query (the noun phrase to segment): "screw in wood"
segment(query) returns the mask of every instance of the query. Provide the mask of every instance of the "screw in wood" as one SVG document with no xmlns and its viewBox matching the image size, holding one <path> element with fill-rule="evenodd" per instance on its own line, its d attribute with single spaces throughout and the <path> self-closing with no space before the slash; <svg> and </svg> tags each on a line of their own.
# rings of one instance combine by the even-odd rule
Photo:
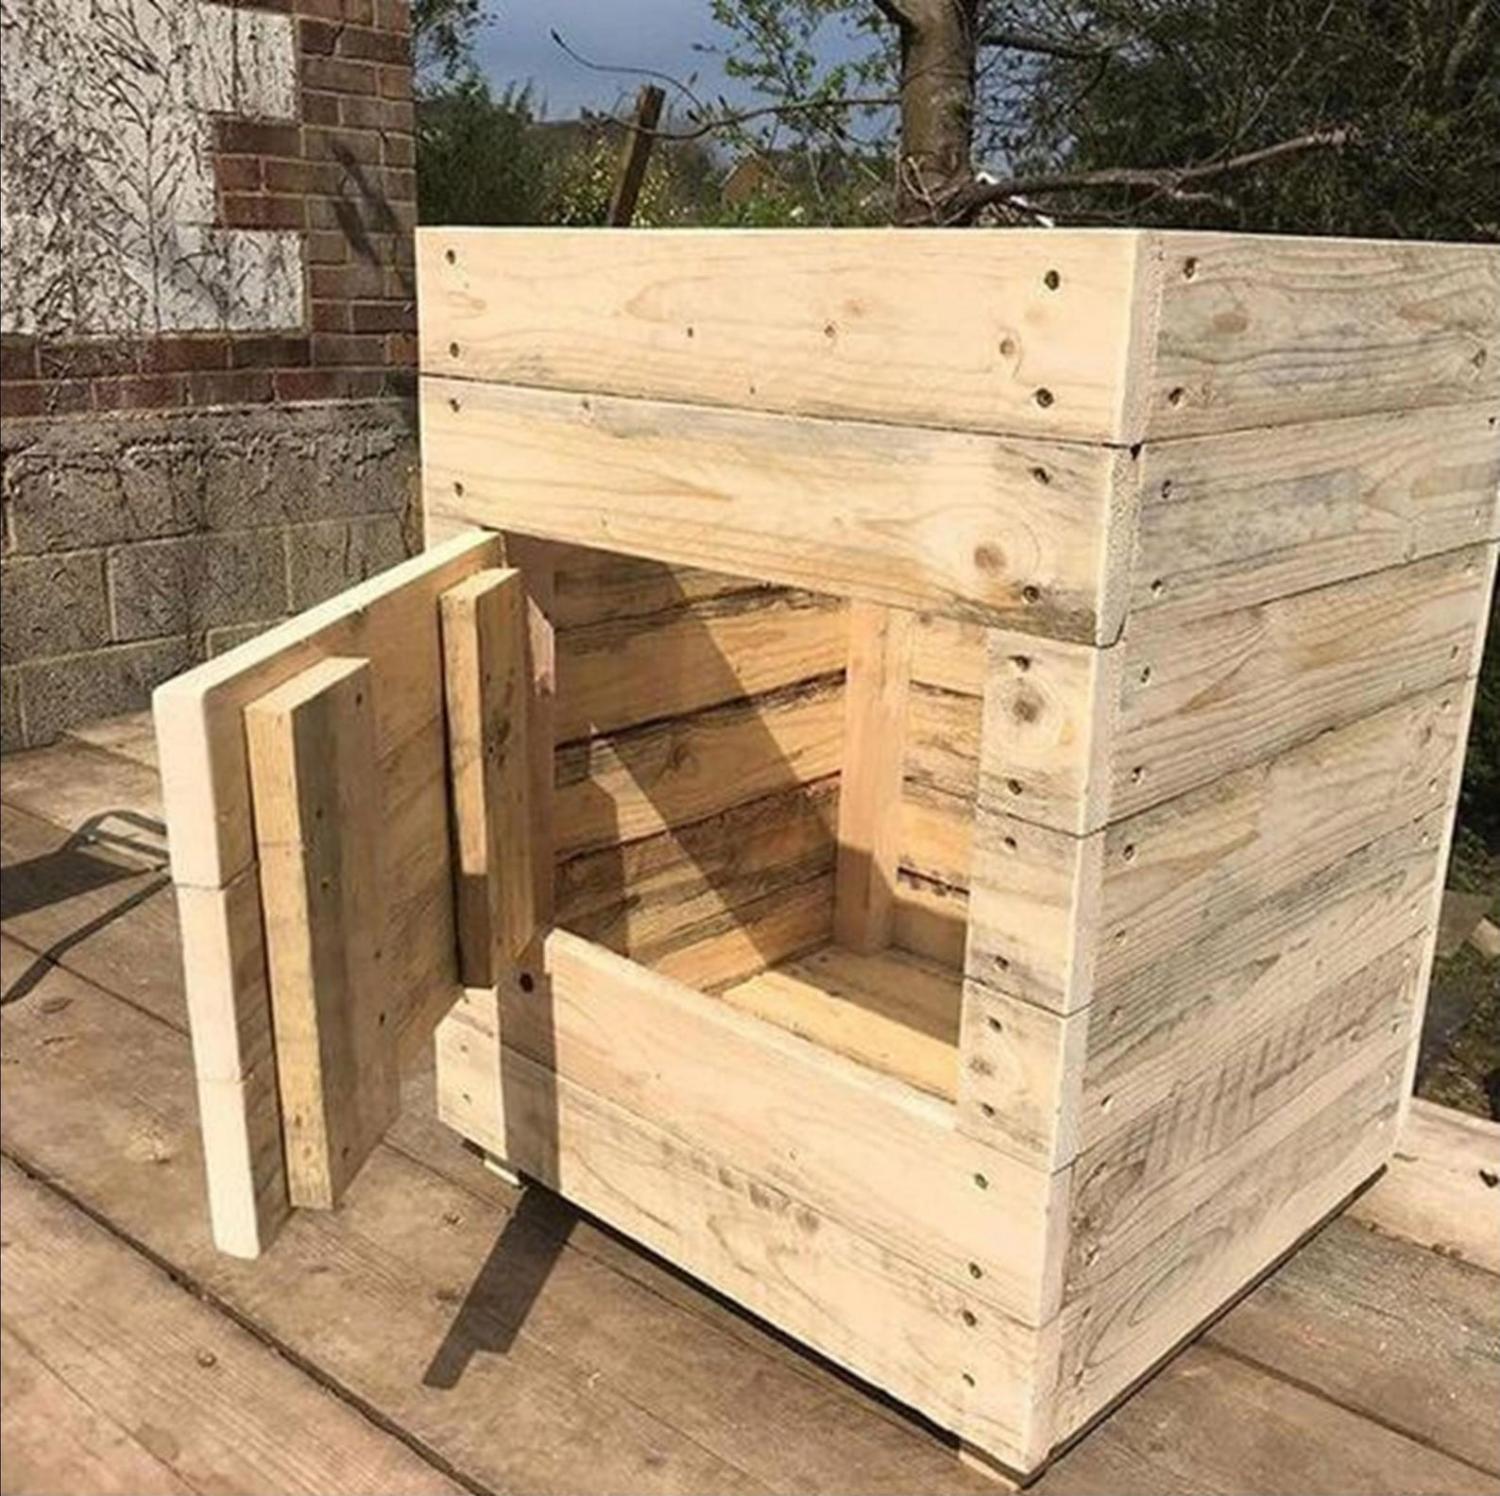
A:
<svg viewBox="0 0 1500 1496">
<path fill-rule="evenodd" d="M 1047 289 L 1055 291 L 1060 287 L 1061 280 L 1060 275 L 1055 269 L 1049 269 L 1042 278 Z"/>
<path fill-rule="evenodd" d="M 1039 407 L 1046 408 L 1051 406 L 1054 402 L 1054 396 L 1049 389 L 1043 387 L 1036 390 L 1034 396 L 1035 402 Z"/>
</svg>

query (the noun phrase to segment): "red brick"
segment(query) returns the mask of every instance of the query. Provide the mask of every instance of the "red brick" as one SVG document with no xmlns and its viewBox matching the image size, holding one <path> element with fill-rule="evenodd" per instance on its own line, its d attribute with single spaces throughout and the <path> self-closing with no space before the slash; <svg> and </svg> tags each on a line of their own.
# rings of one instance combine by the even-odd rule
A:
<svg viewBox="0 0 1500 1496">
<path fill-rule="evenodd" d="M 149 340 L 143 349 L 141 360 L 142 372 L 163 374 L 168 373 L 223 369 L 229 366 L 229 339 L 219 335 L 169 337 Z"/>
<path fill-rule="evenodd" d="M 220 190 L 227 192 L 239 192 L 258 191 L 262 188 L 263 182 L 261 158 L 254 156 L 236 156 L 216 154 L 214 158 L 215 179 Z"/>
<path fill-rule="evenodd" d="M 385 351 L 387 363 L 393 367 L 414 366 L 417 360 L 417 340 L 414 332 L 403 331 L 389 334 L 386 339 Z"/>
<path fill-rule="evenodd" d="M 380 369 L 364 370 L 344 368 L 312 368 L 303 370 L 278 371 L 274 377 L 277 398 L 286 401 L 364 398 L 382 393 L 383 373 Z"/>
<path fill-rule="evenodd" d="M 15 418 L 36 416 L 44 413 L 43 385 L 34 381 L 20 381 L 12 379 L 0 380 L 0 416 Z M 87 395 L 87 385 L 83 387 Z"/>
<path fill-rule="evenodd" d="M 306 365 L 310 358 L 310 345 L 307 335 L 261 335 L 236 337 L 231 344 L 232 366 L 237 369 L 298 367 Z"/>
<path fill-rule="evenodd" d="M 393 301 L 355 302 L 351 309 L 352 328 L 356 333 L 373 332 L 403 333 L 410 331 L 415 325 L 415 309 L 413 303 Z"/>
<path fill-rule="evenodd" d="M 329 57 L 312 56 L 303 58 L 302 80 L 305 87 L 342 93 L 375 94 L 378 77 L 374 67 L 367 63 Z"/>
<path fill-rule="evenodd" d="M 414 166 L 415 156 L 414 142 L 409 135 L 391 133 L 383 136 L 383 161 L 388 166 L 408 168 Z"/>
<path fill-rule="evenodd" d="M 338 56 L 392 64 L 408 64 L 410 60 L 410 48 L 407 38 L 400 34 L 346 25 L 338 35 L 336 51 Z"/>
<path fill-rule="evenodd" d="M 269 159 L 264 164 L 264 179 L 266 191 L 276 193 L 300 195 L 318 188 L 316 168 L 313 164 L 303 160 Z"/>
<path fill-rule="evenodd" d="M 385 371 L 383 393 L 392 396 L 399 396 L 409 398 L 415 395 L 417 387 L 417 371 L 414 366 L 404 368 L 390 368 Z"/>
<path fill-rule="evenodd" d="M 43 378 L 74 379 L 135 373 L 139 367 L 140 342 L 136 340 L 108 340 L 73 341 L 38 345 L 38 374 Z"/>
<path fill-rule="evenodd" d="M 21 380 L 35 378 L 38 372 L 37 349 L 34 339 L 6 334 L 0 338 L 0 380 Z"/>
<path fill-rule="evenodd" d="M 295 9 L 294 0 L 238 0 L 239 4 L 246 8 L 289 13 Z"/>
<path fill-rule="evenodd" d="M 413 103 L 409 101 L 389 100 L 386 105 L 386 129 L 403 131 L 409 134 L 415 131 L 415 116 Z"/>
<path fill-rule="evenodd" d="M 299 16 L 309 16 L 335 22 L 343 21 L 343 0 L 296 0 L 295 9 Z"/>
<path fill-rule="evenodd" d="M 233 118 L 217 117 L 215 121 L 216 147 L 221 153 L 296 157 L 302 155 L 302 131 L 299 125 L 274 123 Z"/>
<path fill-rule="evenodd" d="M 267 370 L 254 369 L 223 373 L 202 373 L 189 376 L 191 403 L 199 406 L 261 403 L 271 400 L 274 395 L 272 375 Z"/>
<path fill-rule="evenodd" d="M 382 179 L 387 197 L 394 203 L 409 203 L 416 201 L 416 176 L 414 171 L 388 168 L 382 171 Z"/>
<path fill-rule="evenodd" d="M 382 30 L 410 32 L 411 27 L 410 0 L 375 0 L 375 25 Z"/>
<path fill-rule="evenodd" d="M 313 265 L 309 270 L 310 295 L 315 299 L 378 299 L 386 296 L 386 282 L 383 266 L 366 263 L 353 263 L 340 266 Z"/>
<path fill-rule="evenodd" d="M 379 68 L 378 83 L 379 92 L 384 98 L 403 100 L 412 98 L 412 74 L 409 66 L 393 66 Z"/>
<path fill-rule="evenodd" d="M 313 264 L 342 264 L 347 261 L 349 247 L 347 237 L 339 231 L 317 230 L 309 233 L 306 241 L 308 263 Z"/>
<path fill-rule="evenodd" d="M 322 93 L 303 88 L 302 93 L 302 114 L 305 121 L 309 124 L 337 125 L 339 121 L 339 95 L 331 93 Z"/>
<path fill-rule="evenodd" d="M 174 407 L 183 403 L 184 386 L 182 377 L 177 375 L 146 375 L 109 380 L 96 380 L 94 388 L 95 404 L 98 408 L 139 409 Z"/>
<path fill-rule="evenodd" d="M 306 218 L 303 198 L 290 196 L 226 194 L 223 202 L 222 221 L 225 226 L 234 228 L 299 229 L 305 226 Z"/>
<path fill-rule="evenodd" d="M 338 40 L 340 28 L 337 24 L 329 21 L 304 17 L 298 21 L 298 43 L 300 51 L 305 55 L 332 55 Z"/>
<path fill-rule="evenodd" d="M 370 164 L 378 163 L 380 159 L 380 141 L 378 136 L 366 131 L 343 129 L 308 129 L 306 156 L 313 160 L 332 160 Z"/>
<path fill-rule="evenodd" d="M 343 18 L 350 24 L 360 26 L 369 26 L 374 23 L 375 15 L 374 0 L 343 0 Z"/>
<path fill-rule="evenodd" d="M 318 366 L 337 365 L 380 365 L 385 357 L 384 338 L 379 335 L 329 334 L 315 333 L 312 337 L 312 351 L 313 363 Z"/>
<path fill-rule="evenodd" d="M 318 300 L 311 303 L 311 326 L 315 332 L 347 332 L 351 330 L 350 303 L 344 300 Z"/>
</svg>

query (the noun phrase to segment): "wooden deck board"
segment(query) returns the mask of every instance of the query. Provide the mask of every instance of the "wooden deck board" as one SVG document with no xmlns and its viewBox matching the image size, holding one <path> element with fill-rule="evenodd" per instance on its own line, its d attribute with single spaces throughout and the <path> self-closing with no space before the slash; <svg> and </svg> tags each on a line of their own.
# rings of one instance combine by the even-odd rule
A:
<svg viewBox="0 0 1500 1496">
<path fill-rule="evenodd" d="M 155 1275 L 130 1242 L 166 1264 L 208 1302 L 192 1310 L 237 1336 L 231 1316 L 317 1373 L 339 1400 L 287 1365 L 336 1420 L 374 1416 L 479 1490 L 983 1492 L 988 1487 L 927 1427 L 543 1191 L 518 1192 L 487 1173 L 432 1116 L 430 1069 L 406 1077 L 401 1117 L 338 1213 L 299 1218 L 269 1255 L 252 1264 L 216 1255 L 208 1238 L 191 1071 L 169 898 L 148 896 L 77 941 L 69 938 L 154 874 L 147 870 L 78 890 L 31 869 L 31 908 L 7 921 L 0 986 L 29 973 L 30 986 L 4 1008 L 4 1150 L 112 1225 L 107 1247 Z M 1451 1241 L 1464 1192 L 1415 1187 L 1417 1154 L 1356 1207 L 1404 1241 L 1382 1238 L 1347 1219 L 1333 1226 L 1056 1462 L 1035 1488 L 1052 1496 L 1119 1491 L 1494 1491 L 1497 1370 L 1481 1349 L 1494 1338 L 1493 1278 L 1422 1247 Z M 177 1490 L 175 1467 L 59 1374 L 29 1346 L 6 1339 L 7 1490 Z M 110 775 L 79 786 L 67 767 L 32 757 L 19 811 L 6 809 L 2 850 L 7 864 L 44 857 L 117 788 Z M 390 1490 L 446 1489 L 438 1472 L 424 1466 Z M 117 1356 L 143 1356 L 151 1344 L 119 1321 Z M 55 1433 L 43 1441 L 18 1420 L 44 1416 Z M 1397 1195 L 1382 1215 L 1380 1191 Z"/>
<path fill-rule="evenodd" d="M 121 1445 L 130 1447 L 123 1469 L 139 1482 L 137 1492 L 191 1490 L 227 1492 L 430 1492 L 453 1496 L 462 1489 L 392 1435 L 379 1429 L 224 1315 L 204 1304 L 65 1200 L 6 1161 L 0 1164 L 0 1210 L 5 1242 L 3 1327 L 28 1356 L 22 1377 L 35 1414 L 56 1406 L 65 1389 L 74 1413 L 92 1412 L 87 1430 L 74 1416 L 75 1437 L 109 1471 Z M 23 1437 L 29 1464 L 46 1481 L 46 1443 Z M 89 1470 L 75 1470 L 77 1492 L 94 1486 Z"/>
</svg>

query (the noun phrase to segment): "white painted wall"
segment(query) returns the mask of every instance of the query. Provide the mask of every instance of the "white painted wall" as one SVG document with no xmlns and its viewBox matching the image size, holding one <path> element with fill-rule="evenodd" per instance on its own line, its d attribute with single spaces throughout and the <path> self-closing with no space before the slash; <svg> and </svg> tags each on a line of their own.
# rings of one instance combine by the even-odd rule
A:
<svg viewBox="0 0 1500 1496">
<path fill-rule="evenodd" d="M 304 313 L 301 240 L 295 232 L 215 229 L 211 114 L 292 121 L 297 115 L 297 57 L 292 17 L 190 0 L 0 0 L 0 330 L 52 338 L 299 327 Z"/>
</svg>

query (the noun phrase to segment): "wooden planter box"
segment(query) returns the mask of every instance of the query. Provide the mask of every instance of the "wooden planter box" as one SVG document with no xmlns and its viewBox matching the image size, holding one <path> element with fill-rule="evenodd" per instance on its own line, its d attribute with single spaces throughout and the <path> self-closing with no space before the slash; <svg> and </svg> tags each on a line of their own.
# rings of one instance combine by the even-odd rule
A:
<svg viewBox="0 0 1500 1496">
<path fill-rule="evenodd" d="M 1384 1165 L 1410 1085 L 1440 888 L 1500 535 L 1500 251 L 1477 247 L 1123 232 L 429 230 L 419 234 L 425 556 L 162 688 L 157 704 L 218 1241 L 253 1254 L 293 1204 L 332 1204 L 394 1112 L 398 1060 L 438 1028 L 439 1108 L 457 1131 L 947 1428 L 990 1462 L 1030 1473 Z"/>
</svg>

